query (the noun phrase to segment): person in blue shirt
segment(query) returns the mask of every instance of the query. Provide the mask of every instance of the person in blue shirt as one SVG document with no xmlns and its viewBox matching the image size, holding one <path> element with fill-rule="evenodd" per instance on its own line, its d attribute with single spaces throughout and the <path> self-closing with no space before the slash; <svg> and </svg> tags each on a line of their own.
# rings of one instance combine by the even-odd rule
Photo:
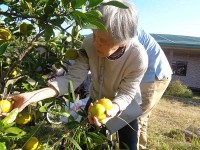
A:
<svg viewBox="0 0 200 150">
<path fill-rule="evenodd" d="M 141 106 L 144 112 L 142 116 L 140 116 L 138 120 L 139 124 L 138 131 L 138 139 L 139 149 L 145 149 L 147 144 L 147 127 L 149 118 L 151 114 L 152 110 L 156 105 L 158 103 L 169 84 L 171 79 L 172 71 L 172 70 L 166 56 L 165 55 L 162 49 L 153 37 L 148 33 L 142 29 L 138 27 L 137 36 L 139 41 L 143 46 L 147 52 L 148 56 L 148 67 L 146 73 L 145 73 L 141 83 L 140 86 L 142 98 L 142 102 Z"/>
</svg>

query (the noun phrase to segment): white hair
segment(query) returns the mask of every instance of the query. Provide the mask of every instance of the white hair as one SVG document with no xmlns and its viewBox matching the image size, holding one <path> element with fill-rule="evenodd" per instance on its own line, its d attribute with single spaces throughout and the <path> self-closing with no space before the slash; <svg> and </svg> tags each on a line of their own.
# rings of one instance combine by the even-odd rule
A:
<svg viewBox="0 0 200 150">
<path fill-rule="evenodd" d="M 122 3 L 128 7 L 127 9 L 114 6 L 110 5 L 102 5 L 100 8 L 100 10 L 103 16 L 103 23 L 108 30 L 109 31 L 110 31 L 113 36 L 115 43 L 116 44 L 125 43 L 129 42 L 131 38 L 133 38 L 137 31 L 138 19 L 138 15 L 136 9 L 134 5 L 127 2 L 123 0 L 117 0 Z"/>
</svg>

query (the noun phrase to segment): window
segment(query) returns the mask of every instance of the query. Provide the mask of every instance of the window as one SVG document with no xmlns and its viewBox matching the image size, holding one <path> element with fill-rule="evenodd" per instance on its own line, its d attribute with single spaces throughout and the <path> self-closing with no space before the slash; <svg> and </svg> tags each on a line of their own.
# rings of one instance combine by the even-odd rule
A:
<svg viewBox="0 0 200 150">
<path fill-rule="evenodd" d="M 173 62 L 172 65 L 173 75 L 186 76 L 187 68 L 187 62 L 183 61 L 175 61 L 177 62 Z"/>
</svg>

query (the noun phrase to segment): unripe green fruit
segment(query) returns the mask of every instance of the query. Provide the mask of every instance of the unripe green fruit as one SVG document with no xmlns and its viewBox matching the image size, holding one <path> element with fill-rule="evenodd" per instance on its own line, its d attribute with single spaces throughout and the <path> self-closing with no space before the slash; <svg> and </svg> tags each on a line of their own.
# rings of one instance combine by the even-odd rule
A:
<svg viewBox="0 0 200 150">
<path fill-rule="evenodd" d="M 90 108 L 89 112 L 93 115 L 92 116 L 98 117 L 97 118 L 99 121 L 105 119 L 106 117 L 105 111 L 106 111 L 105 107 L 103 105 L 99 104 L 95 104 Z"/>
<path fill-rule="evenodd" d="M 78 54 L 77 50 L 73 49 L 70 49 L 66 51 L 66 53 L 65 57 L 69 60 L 73 60 L 77 59 L 78 55 Z"/>
</svg>

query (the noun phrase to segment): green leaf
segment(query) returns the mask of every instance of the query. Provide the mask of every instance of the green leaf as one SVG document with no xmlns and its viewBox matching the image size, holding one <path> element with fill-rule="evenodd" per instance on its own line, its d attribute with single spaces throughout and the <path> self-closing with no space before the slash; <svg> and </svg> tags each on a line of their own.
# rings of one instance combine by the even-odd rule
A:
<svg viewBox="0 0 200 150">
<path fill-rule="evenodd" d="M 59 114 L 61 115 L 68 118 L 70 115 L 70 114 L 66 112 L 63 112 Z"/>
<path fill-rule="evenodd" d="M 103 143 L 104 139 L 105 141 L 105 136 L 103 136 L 103 135 L 92 132 L 88 132 L 87 135 L 89 137 L 92 139 L 94 139 L 92 140 L 96 142 L 94 143 L 99 143 L 99 144 Z"/>
<path fill-rule="evenodd" d="M 66 123 L 66 127 L 69 129 L 72 129 L 77 127 L 81 125 L 80 124 L 78 121 L 71 121 Z"/>
<path fill-rule="evenodd" d="M 78 8 L 85 4 L 87 0 L 75 0 L 75 6 L 73 7 Z"/>
<path fill-rule="evenodd" d="M 42 106 L 42 101 L 39 101 L 37 102 L 39 106 Z"/>
<path fill-rule="evenodd" d="M 63 6 L 67 6 L 70 2 L 72 0 L 61 0 Z"/>
<path fill-rule="evenodd" d="M 27 90 L 29 90 L 29 84 L 27 83 L 22 83 L 23 88 Z"/>
<path fill-rule="evenodd" d="M 33 13 L 33 9 L 31 5 L 31 4 L 26 1 L 25 2 L 31 14 Z"/>
<path fill-rule="evenodd" d="M 101 3 L 103 0 L 89 0 L 89 7 L 88 5 L 89 8 L 94 7 Z"/>
<path fill-rule="evenodd" d="M 97 17 L 98 19 L 102 18 L 102 15 L 100 11 L 96 10 L 91 10 L 93 11 L 89 11 L 84 14 L 88 17 L 86 18 L 94 18 L 96 21 Z"/>
<path fill-rule="evenodd" d="M 46 41 L 50 40 L 50 39 L 53 34 L 53 28 L 49 25 L 50 26 L 46 26 L 45 31 L 45 35 L 44 33 L 45 39 Z"/>
<path fill-rule="evenodd" d="M 12 110 L 7 117 L 6 117 L 2 120 L 0 121 L 4 124 L 8 124 L 14 122 L 14 120 L 15 120 L 17 115 L 19 111 L 18 112 L 18 108 L 16 108 Z"/>
<path fill-rule="evenodd" d="M 65 139 L 71 142 L 78 150 L 82 150 L 82 149 L 79 145 L 73 138 L 66 136 Z"/>
<path fill-rule="evenodd" d="M 17 127 L 9 127 L 11 128 L 7 128 L 5 131 L 6 133 L 10 133 L 18 135 L 21 134 L 19 135 L 23 135 L 27 132 L 25 132 L 21 129 Z"/>
<path fill-rule="evenodd" d="M 56 18 L 49 21 L 54 25 L 59 26 L 63 23 L 65 19 L 63 18 Z"/>
<path fill-rule="evenodd" d="M 0 142 L 0 150 L 7 150 L 6 146 L 4 142 Z"/>
<path fill-rule="evenodd" d="M 7 48 L 9 44 L 10 43 L 2 43 L 4 44 L 0 45 L 0 55 L 3 55 Z"/>
<path fill-rule="evenodd" d="M 74 89 L 72 81 L 70 81 L 68 82 L 68 86 L 69 100 L 71 102 L 76 103 L 75 92 L 74 94 Z"/>
<path fill-rule="evenodd" d="M 109 2 L 102 4 L 105 5 L 111 5 L 121 8 L 127 9 L 128 7 L 122 3 L 117 1 L 109 1 Z"/>
<path fill-rule="evenodd" d="M 14 125 L 16 123 L 14 122 L 4 125 L 4 128 L 8 128 Z"/>
<path fill-rule="evenodd" d="M 88 18 L 87 21 L 90 23 L 86 23 L 83 27 L 83 29 L 99 29 L 105 31 L 107 31 L 106 27 L 100 22 L 93 19 Z"/>
<path fill-rule="evenodd" d="M 55 8 L 51 5 L 46 5 L 46 7 L 44 9 L 45 14 L 48 14 L 46 15 L 51 14 L 53 13 Z"/>
<path fill-rule="evenodd" d="M 49 109 L 45 106 L 41 106 L 39 109 L 40 112 L 47 112 L 48 110 Z"/>
<path fill-rule="evenodd" d="M 75 10 L 72 12 L 73 16 L 76 15 L 76 16 L 84 19 L 88 17 L 83 13 L 79 11 Z"/>
</svg>

